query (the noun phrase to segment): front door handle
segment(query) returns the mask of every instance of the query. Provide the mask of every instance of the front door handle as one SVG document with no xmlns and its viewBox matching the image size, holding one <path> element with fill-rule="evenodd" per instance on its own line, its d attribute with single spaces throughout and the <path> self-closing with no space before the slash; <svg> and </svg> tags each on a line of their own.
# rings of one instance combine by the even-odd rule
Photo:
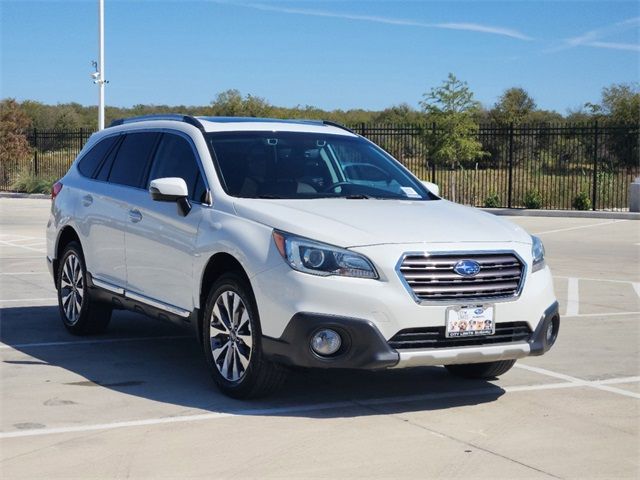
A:
<svg viewBox="0 0 640 480">
<path fill-rule="evenodd" d="M 142 216 L 141 212 L 137 209 L 133 209 L 129 210 L 129 218 L 131 222 L 136 223 L 140 222 L 142 220 Z"/>
<path fill-rule="evenodd" d="M 86 195 L 82 197 L 82 202 L 83 206 L 87 207 L 91 205 L 93 202 L 93 197 L 90 195 Z"/>
</svg>

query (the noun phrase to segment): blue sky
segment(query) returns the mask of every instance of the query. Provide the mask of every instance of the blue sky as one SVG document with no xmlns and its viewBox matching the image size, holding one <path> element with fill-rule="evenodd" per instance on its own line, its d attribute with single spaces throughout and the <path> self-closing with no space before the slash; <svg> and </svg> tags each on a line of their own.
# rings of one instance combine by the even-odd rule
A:
<svg viewBox="0 0 640 480">
<path fill-rule="evenodd" d="M 209 103 L 217 93 L 233 87 L 283 106 L 313 105 L 325 108 L 355 108 L 380 109 L 403 102 L 417 107 L 422 94 L 441 82 L 450 71 L 468 82 L 479 101 L 490 107 L 505 88 L 519 85 L 530 92 L 540 107 L 564 112 L 600 98 L 601 88 L 615 82 L 637 82 L 640 78 L 640 1 L 501 1 L 271 1 L 267 0 L 191 1 L 128 1 L 106 0 L 106 56 L 107 104 L 121 106 L 140 104 L 201 105 Z M 59 1 L 0 0 L 0 96 L 54 103 L 73 101 L 88 105 L 96 103 L 97 89 L 89 78 L 91 60 L 97 58 L 97 0 Z"/>
</svg>

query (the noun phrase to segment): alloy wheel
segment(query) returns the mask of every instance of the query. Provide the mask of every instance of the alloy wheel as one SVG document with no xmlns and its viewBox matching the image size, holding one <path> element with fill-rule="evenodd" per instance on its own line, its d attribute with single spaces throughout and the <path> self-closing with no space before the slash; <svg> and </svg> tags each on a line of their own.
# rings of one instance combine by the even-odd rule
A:
<svg viewBox="0 0 640 480">
<path fill-rule="evenodd" d="M 76 254 L 72 253 L 66 257 L 62 270 L 60 284 L 60 295 L 62 307 L 69 324 L 73 325 L 79 320 L 84 295 L 83 276 L 80 260 Z"/>
<path fill-rule="evenodd" d="M 210 344 L 214 362 L 219 372 L 227 381 L 238 382 L 245 374 L 250 362 L 252 350 L 252 333 L 250 317 L 243 299 L 235 291 L 227 290 L 221 293 L 215 301 L 210 320 Z"/>
</svg>

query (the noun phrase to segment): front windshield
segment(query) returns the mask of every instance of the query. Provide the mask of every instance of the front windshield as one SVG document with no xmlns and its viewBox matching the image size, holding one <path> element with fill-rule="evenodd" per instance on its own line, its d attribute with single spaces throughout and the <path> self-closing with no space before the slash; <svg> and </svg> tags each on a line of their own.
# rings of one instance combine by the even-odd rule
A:
<svg viewBox="0 0 640 480">
<path fill-rule="evenodd" d="M 309 133 L 275 132 L 236 132 L 232 133 L 208 133 L 207 139 L 215 155 L 217 166 L 227 193 L 235 197 L 296 199 L 345 197 L 355 199 L 389 199 L 432 200 L 437 198 L 387 154 L 370 142 L 358 137 Z"/>
</svg>

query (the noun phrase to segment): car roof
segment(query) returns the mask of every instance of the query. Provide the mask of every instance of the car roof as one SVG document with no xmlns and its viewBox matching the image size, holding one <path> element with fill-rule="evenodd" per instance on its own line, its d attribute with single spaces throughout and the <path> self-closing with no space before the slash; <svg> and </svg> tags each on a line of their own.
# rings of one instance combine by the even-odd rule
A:
<svg viewBox="0 0 640 480">
<path fill-rule="evenodd" d="M 227 132 L 250 131 L 275 131 L 298 132 L 331 134 L 347 136 L 357 136 L 354 132 L 343 126 L 335 123 L 321 120 L 287 119 L 243 117 L 230 117 L 192 116 L 176 114 L 163 114 L 159 115 L 151 115 L 115 120 L 110 127 L 133 124 L 139 127 L 159 126 L 160 122 L 166 125 L 166 122 L 179 122 L 189 124 L 198 128 L 204 132 Z"/>
</svg>

